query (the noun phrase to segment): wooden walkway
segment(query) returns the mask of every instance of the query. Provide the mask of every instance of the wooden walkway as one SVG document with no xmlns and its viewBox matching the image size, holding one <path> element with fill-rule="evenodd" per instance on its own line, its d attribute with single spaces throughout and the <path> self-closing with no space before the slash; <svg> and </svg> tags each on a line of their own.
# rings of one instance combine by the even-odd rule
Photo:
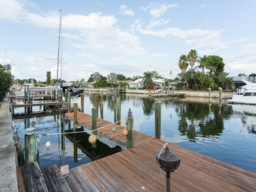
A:
<svg viewBox="0 0 256 192">
<path fill-rule="evenodd" d="M 55 165 L 42 169 L 43 175 L 48 191 L 71 191 L 75 192 L 80 191 L 109 191 L 113 192 L 126 191 L 166 191 L 166 178 L 161 176 L 159 167 L 156 161 L 156 155 L 161 149 L 166 142 L 138 132 L 134 130 L 134 148 L 113 154 L 104 158 L 79 166 L 70 170 L 70 175 L 62 181 L 60 173 Z M 181 159 L 181 163 L 179 167 L 175 172 L 171 174 L 171 191 L 193 191 L 197 192 L 206 191 L 249 191 L 256 192 L 256 174 L 214 159 L 208 157 L 169 143 L 170 150 L 180 155 Z M 122 135 L 121 131 L 123 130 L 123 126 L 116 126 L 117 132 L 112 132 L 113 126 L 110 126 L 98 131 L 98 132 L 113 138 L 118 142 L 126 143 L 126 137 Z M 78 111 L 78 123 L 84 126 L 91 127 L 91 116 Z M 97 125 L 99 127 L 106 125 L 113 125 L 112 123 L 98 118 Z M 73 114 L 69 112 L 66 116 L 71 119 Z M 22 185 L 29 186 L 28 184 Z"/>
<path fill-rule="evenodd" d="M 25 107 L 40 106 L 46 106 L 47 105 L 48 106 L 61 105 L 61 102 L 43 102 L 41 103 L 36 103 L 24 104 L 20 104 L 12 103 L 12 107 L 14 108 L 21 107 Z"/>
<path fill-rule="evenodd" d="M 97 118 L 97 128 L 98 128 L 109 125 L 108 127 L 104 128 L 99 130 L 98 136 L 107 138 L 117 144 L 121 146 L 126 148 L 126 138 L 127 137 L 123 136 L 122 132 L 124 129 L 124 127 L 119 125 L 115 125 L 116 130 L 115 132 L 111 131 L 114 126 L 114 124 L 111 122 L 104 120 L 100 118 Z M 77 124 L 91 130 L 92 124 L 92 116 L 84 113 L 82 112 L 77 112 Z M 154 138 L 134 130 L 133 133 L 133 146 L 135 147 L 145 142 L 148 142 L 154 139 Z M 73 113 L 66 113 L 66 117 L 71 120 L 73 120 Z"/>
</svg>

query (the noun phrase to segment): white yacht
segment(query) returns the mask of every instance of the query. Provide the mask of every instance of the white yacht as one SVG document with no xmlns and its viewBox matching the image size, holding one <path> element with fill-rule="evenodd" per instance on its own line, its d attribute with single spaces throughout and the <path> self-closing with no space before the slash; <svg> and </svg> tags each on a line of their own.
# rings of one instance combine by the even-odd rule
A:
<svg viewBox="0 0 256 192">
<path fill-rule="evenodd" d="M 231 100 L 227 100 L 227 102 L 232 103 L 249 104 L 251 104 L 256 105 L 256 75 L 250 75 L 248 80 L 242 77 L 241 80 L 241 81 L 245 83 L 247 85 L 242 86 L 242 89 L 237 89 L 237 92 L 234 92 Z"/>
</svg>

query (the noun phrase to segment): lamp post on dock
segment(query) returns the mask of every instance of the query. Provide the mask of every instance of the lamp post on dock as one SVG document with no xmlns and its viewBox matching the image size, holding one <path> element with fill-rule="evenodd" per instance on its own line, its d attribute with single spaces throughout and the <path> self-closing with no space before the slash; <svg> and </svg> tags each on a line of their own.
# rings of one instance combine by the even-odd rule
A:
<svg viewBox="0 0 256 192">
<path fill-rule="evenodd" d="M 160 167 L 162 169 L 166 172 L 167 186 L 167 192 L 170 192 L 170 187 L 171 189 L 170 182 L 170 173 L 173 172 L 179 167 L 180 163 L 180 156 L 177 154 L 170 151 L 168 146 L 166 146 L 165 151 L 166 152 L 158 152 L 156 155 L 156 160 Z"/>
</svg>

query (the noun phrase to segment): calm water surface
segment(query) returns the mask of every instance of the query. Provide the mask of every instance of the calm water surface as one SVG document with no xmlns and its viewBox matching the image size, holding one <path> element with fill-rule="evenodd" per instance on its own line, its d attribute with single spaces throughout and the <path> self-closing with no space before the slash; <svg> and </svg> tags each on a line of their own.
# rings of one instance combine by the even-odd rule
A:
<svg viewBox="0 0 256 192">
<path fill-rule="evenodd" d="M 174 144 L 196 152 L 210 157 L 256 173 L 256 167 L 255 163 L 256 157 L 256 106 L 240 105 L 228 105 L 220 103 L 218 101 L 208 104 L 207 100 L 199 99 L 161 99 L 161 130 L 155 130 L 154 103 L 157 101 L 144 96 L 128 95 L 121 95 L 121 124 L 125 127 L 125 120 L 129 108 L 131 108 L 134 119 L 134 130 L 141 132 L 154 137 L 157 131 L 161 132 L 161 139 Z M 42 136 L 39 145 L 40 163 L 41 168 L 54 164 L 60 166 L 64 164 L 69 164 L 70 168 L 78 166 L 120 151 L 124 149 L 105 139 L 97 140 L 97 149 L 92 149 L 88 139 L 90 132 L 64 136 L 58 135 L 53 135 L 49 137 L 51 144 L 49 151 L 45 146 L 46 137 Z M 25 109 L 15 109 L 16 116 L 13 119 L 15 131 L 24 141 L 25 128 L 30 127 L 32 122 L 35 121 L 36 132 L 45 133 L 61 133 L 61 119 L 58 110 L 50 109 L 43 109 L 43 107 L 34 107 L 32 115 L 25 119 L 23 115 Z M 103 109 L 98 108 L 99 117 L 109 121 L 114 122 L 114 98 L 110 95 L 104 95 Z M 95 106 L 95 94 L 85 94 L 84 111 L 86 113 L 91 114 L 91 108 Z M 65 132 L 71 132 L 72 122 L 65 120 Z M 73 97 L 71 103 L 77 103 L 80 110 L 80 97 Z M 87 131 L 83 127 L 79 127 L 77 131 Z M 65 150 L 63 150 L 63 140 L 65 140 Z"/>
</svg>

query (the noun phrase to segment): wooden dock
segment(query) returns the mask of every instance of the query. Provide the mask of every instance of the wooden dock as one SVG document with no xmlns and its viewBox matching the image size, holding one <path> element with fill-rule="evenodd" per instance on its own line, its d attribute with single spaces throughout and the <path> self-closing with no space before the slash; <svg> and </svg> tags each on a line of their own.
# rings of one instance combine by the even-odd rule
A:
<svg viewBox="0 0 256 192">
<path fill-rule="evenodd" d="M 47 106 L 45 105 L 50 106 L 62 105 L 61 104 L 61 102 L 44 102 L 40 103 L 34 103 L 24 104 L 20 104 L 12 103 L 12 107 L 15 108 L 22 107 L 26 107 L 41 106 Z"/>
<path fill-rule="evenodd" d="M 71 191 L 75 192 L 80 191 L 141 191 L 166 191 L 166 178 L 161 176 L 159 167 L 156 161 L 156 155 L 161 149 L 166 142 L 138 132 L 134 130 L 134 148 L 113 154 L 113 155 L 79 166 L 70 170 L 70 175 L 63 180 L 55 165 L 42 169 L 42 171 L 48 191 Z M 171 174 L 171 191 L 251 191 L 256 191 L 256 174 L 197 153 L 169 143 L 170 150 L 180 155 L 181 159 L 181 163 L 179 167 L 175 172 Z M 97 118 L 97 127 L 101 127 L 107 125 L 111 126 L 98 130 L 98 133 L 108 136 L 107 138 L 112 138 L 116 141 L 126 144 L 126 137 L 122 135 L 121 131 L 125 128 L 121 126 L 116 126 L 117 131 L 112 133 L 113 123 Z M 77 123 L 88 128 L 91 126 L 91 116 L 78 111 Z M 73 113 L 69 113 L 65 115 L 72 120 Z M 23 171 L 22 175 L 30 174 Z M 22 185 L 29 186 L 27 183 Z"/>
</svg>

